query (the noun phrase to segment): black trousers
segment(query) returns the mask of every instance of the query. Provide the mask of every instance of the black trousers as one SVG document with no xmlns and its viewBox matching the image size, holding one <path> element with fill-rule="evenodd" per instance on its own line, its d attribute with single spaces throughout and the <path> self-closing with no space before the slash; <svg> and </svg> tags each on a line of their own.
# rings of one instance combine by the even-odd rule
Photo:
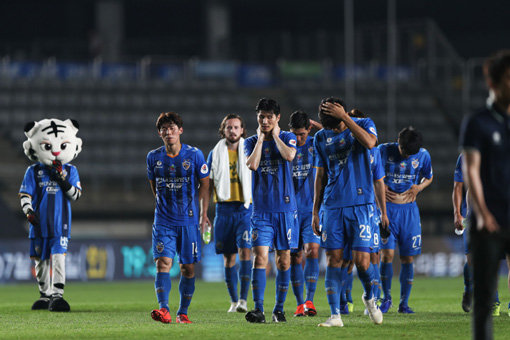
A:
<svg viewBox="0 0 510 340">
<path fill-rule="evenodd" d="M 499 263 L 504 253 L 508 253 L 510 249 L 510 231 L 506 230 L 491 234 L 485 231 L 480 231 L 476 230 L 476 224 L 472 222 L 470 230 L 470 240 L 469 245 L 473 269 L 474 293 L 473 322 L 473 339 L 480 340 L 493 339 L 492 324 L 492 307 L 497 287 Z"/>
</svg>

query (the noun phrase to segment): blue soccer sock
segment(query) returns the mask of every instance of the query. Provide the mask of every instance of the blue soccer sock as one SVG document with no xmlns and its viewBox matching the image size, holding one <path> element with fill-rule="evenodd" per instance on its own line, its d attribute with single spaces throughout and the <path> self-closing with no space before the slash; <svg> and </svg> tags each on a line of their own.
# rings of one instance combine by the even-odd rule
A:
<svg viewBox="0 0 510 340">
<path fill-rule="evenodd" d="M 231 302 L 237 302 L 238 300 L 237 288 L 238 280 L 237 265 L 233 265 L 235 266 L 229 268 L 227 267 L 224 268 L 225 274 L 225 280 L 228 291 L 230 296 Z"/>
<path fill-rule="evenodd" d="M 500 303 L 498 290 L 496 288 L 495 294 L 495 298 L 494 302 L 499 304 Z"/>
<path fill-rule="evenodd" d="M 168 301 L 169 295 L 171 288 L 171 281 L 169 273 L 163 272 L 157 272 L 155 280 L 155 289 L 160 309 L 165 308 L 169 311 Z"/>
<path fill-rule="evenodd" d="M 401 267 L 400 277 L 401 291 L 400 305 L 404 306 L 408 306 L 408 302 L 410 295 L 413 282 L 414 273 L 413 262 L 408 264 L 402 264 Z"/>
<path fill-rule="evenodd" d="M 250 286 L 252 262 L 251 260 L 247 260 L 245 261 L 241 260 L 240 262 L 239 277 L 240 283 L 241 281 L 240 288 L 240 299 L 247 300 L 247 298 Z"/>
<path fill-rule="evenodd" d="M 347 302 L 352 303 L 353 303 L 352 294 L 351 295 L 352 290 L 353 280 L 353 272 L 351 271 L 350 273 L 346 272 L 345 279 L 345 293 Z"/>
<path fill-rule="evenodd" d="M 304 288 L 304 274 L 303 269 L 301 264 L 292 264 L 290 270 L 290 278 L 292 285 L 293 292 L 296 298 L 297 304 L 298 306 L 304 304 L 303 296 Z"/>
<path fill-rule="evenodd" d="M 472 290 L 472 282 L 471 271 L 469 266 L 467 262 L 466 262 L 464 266 L 463 274 L 464 280 L 464 284 L 465 292 L 469 292 L 469 294 Z"/>
<path fill-rule="evenodd" d="M 365 299 L 369 300 L 369 299 L 373 298 L 373 291 L 372 287 L 374 278 L 374 268 L 370 264 L 366 271 L 358 267 L 358 275 L 362 283 L 365 293 Z"/>
<path fill-rule="evenodd" d="M 277 270 L 276 279 L 276 302 L 274 307 L 273 312 L 278 311 L 283 311 L 283 307 L 285 302 L 288 290 L 290 279 L 290 269 L 285 270 Z M 301 294 L 301 300 L 302 298 L 302 292 Z"/>
<path fill-rule="evenodd" d="M 391 299 L 391 286 L 393 274 L 393 267 L 391 262 L 389 263 L 381 262 L 380 269 L 380 276 L 384 298 L 385 299 Z"/>
<path fill-rule="evenodd" d="M 307 258 L 306 261 L 304 271 L 305 280 L 306 288 L 306 301 L 313 301 L 318 279 L 319 273 L 319 264 L 318 259 L 314 258 Z"/>
<path fill-rule="evenodd" d="M 376 300 L 379 300 L 380 298 L 380 274 L 379 264 L 372 264 L 374 273 L 374 282 L 373 289 L 374 295 L 376 298 Z"/>
<path fill-rule="evenodd" d="M 348 301 L 347 302 L 346 287 L 346 283 L 348 275 L 347 271 L 349 270 L 347 269 L 349 268 L 345 267 L 341 269 L 341 274 L 342 280 L 341 280 L 339 289 L 340 293 L 340 306 L 346 305 Z"/>
<path fill-rule="evenodd" d="M 339 293 L 340 295 L 341 273 L 342 268 L 332 267 L 326 267 L 325 285 L 326 293 L 329 306 L 330 306 L 331 314 L 334 315 L 340 314 L 340 300 Z"/>
<path fill-rule="evenodd" d="M 187 278 L 181 275 L 179 286 L 180 298 L 180 305 L 178 310 L 177 315 L 183 314 L 187 315 L 189 305 L 190 305 L 191 301 L 195 288 L 195 277 L 191 278 Z"/>
<path fill-rule="evenodd" d="M 261 310 L 263 313 L 264 309 L 264 295 L 266 284 L 266 269 L 264 268 L 260 269 L 254 268 L 252 270 L 252 292 L 255 305 L 255 308 Z"/>
</svg>

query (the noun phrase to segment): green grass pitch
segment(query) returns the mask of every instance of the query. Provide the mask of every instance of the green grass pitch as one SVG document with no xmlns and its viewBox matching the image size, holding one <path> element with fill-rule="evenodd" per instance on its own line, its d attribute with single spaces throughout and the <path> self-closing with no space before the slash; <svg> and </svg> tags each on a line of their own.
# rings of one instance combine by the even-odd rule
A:
<svg viewBox="0 0 510 340">
<path fill-rule="evenodd" d="M 248 324 L 241 313 L 225 313 L 230 305 L 224 283 L 197 282 L 195 294 L 188 315 L 194 323 L 190 325 L 176 324 L 164 324 L 151 320 L 150 313 L 157 305 L 152 281 L 102 283 L 68 283 L 65 296 L 72 308 L 71 313 L 54 313 L 46 311 L 31 311 L 30 306 L 38 296 L 36 284 L 6 285 L 0 287 L 0 339 L 72 339 L 95 338 L 172 339 L 176 338 L 199 339 L 311 339 L 315 337 L 322 339 L 332 338 L 355 339 L 469 339 L 471 335 L 471 315 L 461 311 L 460 302 L 463 287 L 462 278 L 449 279 L 415 278 L 410 304 L 417 314 L 411 315 L 398 315 L 395 306 L 385 315 L 383 325 L 375 326 L 363 312 L 359 279 L 355 279 L 353 290 L 355 313 L 343 317 L 345 326 L 341 328 L 318 328 L 317 324 L 330 316 L 324 292 L 324 278 L 319 281 L 315 302 L 319 314 L 315 317 L 294 318 L 295 299 L 290 289 L 287 299 L 286 308 L 288 322 L 284 324 Z M 494 319 L 495 338 L 500 339 L 507 338 L 510 333 L 510 319 L 507 308 L 510 295 L 506 286 L 506 280 L 502 277 L 500 281 L 501 316 Z M 274 298 L 274 280 L 269 280 L 266 291 L 266 318 L 269 322 Z M 173 321 L 178 305 L 178 280 L 173 280 L 170 305 Z M 398 297 L 399 284 L 398 277 L 393 280 L 393 296 Z M 249 300 L 249 308 L 254 305 Z"/>
</svg>

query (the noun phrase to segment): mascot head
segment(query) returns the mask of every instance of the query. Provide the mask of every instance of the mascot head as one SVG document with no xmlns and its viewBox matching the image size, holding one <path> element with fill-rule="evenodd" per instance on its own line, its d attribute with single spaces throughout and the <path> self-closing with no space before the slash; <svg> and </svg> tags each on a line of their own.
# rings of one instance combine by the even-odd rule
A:
<svg viewBox="0 0 510 340">
<path fill-rule="evenodd" d="M 51 118 L 53 119 L 44 119 L 37 122 L 30 122 L 26 124 L 24 129 L 27 139 L 23 144 L 24 152 L 29 159 L 35 162 L 40 162 L 51 167 L 53 161 L 59 161 L 63 164 L 71 162 L 82 151 L 82 140 L 76 136 L 79 128 L 78 122 L 74 120 L 68 119 L 64 121 Z"/>
</svg>

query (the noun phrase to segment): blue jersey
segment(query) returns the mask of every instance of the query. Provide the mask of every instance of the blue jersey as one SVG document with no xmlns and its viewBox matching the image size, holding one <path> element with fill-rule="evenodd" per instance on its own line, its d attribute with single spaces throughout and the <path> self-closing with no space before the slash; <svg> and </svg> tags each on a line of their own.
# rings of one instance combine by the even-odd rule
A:
<svg viewBox="0 0 510 340">
<path fill-rule="evenodd" d="M 347 129 L 339 133 L 332 130 L 323 129 L 315 134 L 314 143 L 314 148 L 316 152 L 315 162 L 315 166 L 324 169 L 328 179 L 324 192 L 324 196 L 323 200 L 325 208 L 339 208 L 358 205 L 374 203 L 373 179 L 372 175 L 370 159 L 370 150 L 359 143 L 349 129 Z M 370 118 L 352 118 L 355 122 L 369 133 L 377 136 L 375 125 Z"/>
<path fill-rule="evenodd" d="M 263 142 L 260 161 L 258 169 L 253 173 L 252 180 L 253 211 L 262 213 L 281 212 L 290 212 L 296 210 L 296 200 L 294 188 L 292 180 L 292 163 L 283 159 L 278 149 L 274 140 Z M 296 137 L 293 133 L 285 131 L 281 131 L 279 137 L 287 146 L 296 148 Z M 259 138 L 255 135 L 245 139 L 245 153 L 249 158 Z"/>
<path fill-rule="evenodd" d="M 293 177 L 294 189 L 296 194 L 297 206 L 299 212 L 311 212 L 313 208 L 314 188 L 315 170 L 313 166 L 314 164 L 313 160 L 314 154 L 313 141 L 313 137 L 308 136 L 306 142 L 301 146 L 297 146 L 296 155 L 292 163 L 293 171 L 292 175 Z"/>
<path fill-rule="evenodd" d="M 29 238 L 50 238 L 63 236 L 70 238 L 71 233 L 71 205 L 70 200 L 61 189 L 58 184 L 50 179 L 50 168 L 41 163 L 37 163 L 27 168 L 19 193 L 22 194 L 27 194 L 31 196 L 33 209 L 38 215 L 40 222 L 39 226 L 30 225 Z M 70 164 L 64 164 L 63 169 L 70 184 L 81 190 L 80 180 L 76 167 Z"/>
<path fill-rule="evenodd" d="M 178 155 L 171 157 L 167 154 L 164 146 L 149 152 L 147 156 L 147 175 L 150 180 L 155 181 L 156 187 L 156 204 L 154 222 L 155 225 L 175 226 L 187 226 L 199 224 L 199 212 L 198 191 L 200 179 L 207 177 L 209 174 L 209 170 L 204 158 L 203 154 L 198 148 L 183 144 Z"/>
<path fill-rule="evenodd" d="M 404 158 L 401 155 L 398 148 L 398 143 L 386 143 L 378 146 L 381 156 L 382 163 L 384 167 L 386 176 L 385 179 L 385 183 L 392 192 L 401 193 L 406 191 L 413 185 L 420 184 L 423 178 L 429 179 L 432 178 L 433 174 L 430 155 L 426 149 L 422 148 L 414 155 Z"/>
<path fill-rule="evenodd" d="M 457 160 L 454 175 L 454 182 L 457 182 L 464 183 L 463 179 L 462 166 L 462 154 L 460 154 Z M 461 216 L 466 217 L 467 212 L 467 208 L 466 195 L 464 194 L 465 190 L 463 190 L 463 193 L 461 205 Z"/>
<path fill-rule="evenodd" d="M 380 153 L 379 149 L 375 147 L 371 149 L 370 150 L 370 161 L 373 180 L 379 180 L 385 177 L 384 168 L 382 164 Z"/>
</svg>

